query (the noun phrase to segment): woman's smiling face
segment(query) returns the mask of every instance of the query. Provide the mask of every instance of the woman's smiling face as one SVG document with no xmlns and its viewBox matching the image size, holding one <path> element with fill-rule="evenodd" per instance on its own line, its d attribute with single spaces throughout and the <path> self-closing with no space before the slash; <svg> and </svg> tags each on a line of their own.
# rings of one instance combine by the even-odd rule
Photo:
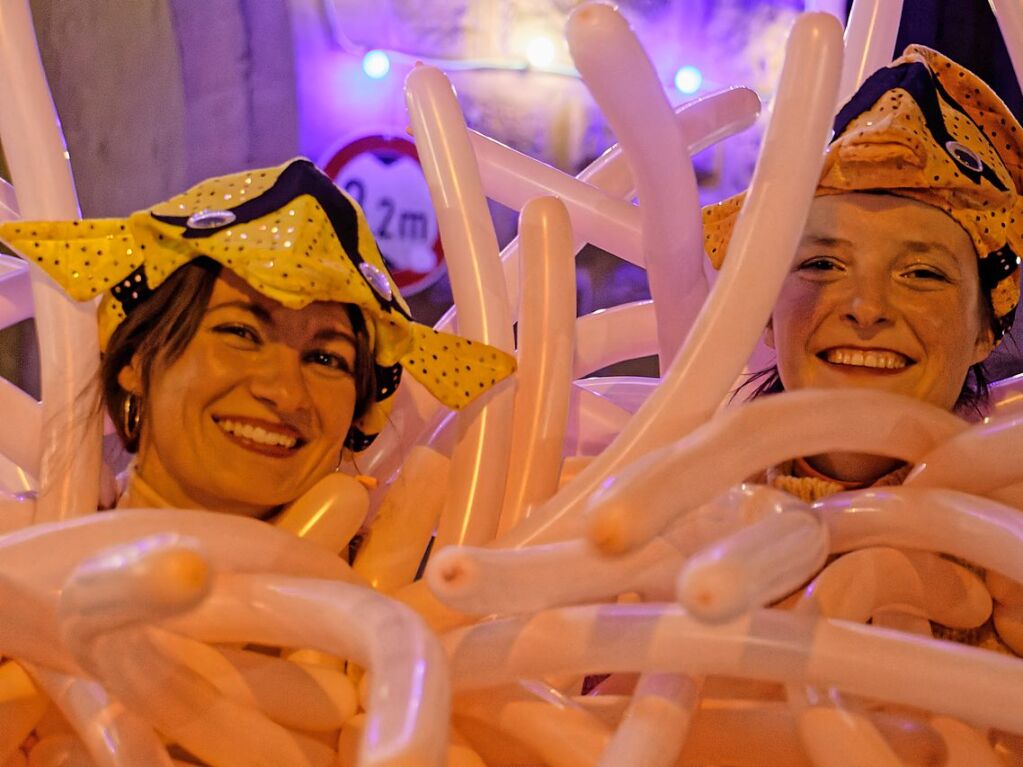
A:
<svg viewBox="0 0 1023 767">
<path fill-rule="evenodd" d="M 243 281 L 225 269 L 217 279 L 199 328 L 180 356 L 168 365 L 157 360 L 142 398 L 143 418 L 137 472 L 162 498 L 175 506 L 257 515 L 295 499 L 337 466 L 357 398 L 354 378 L 356 347 L 351 322 L 343 304 L 318 302 L 298 310 L 289 309 L 253 290 Z M 135 362 L 122 370 L 119 381 L 126 390 L 142 391 L 139 368 Z"/>
<path fill-rule="evenodd" d="M 937 208 L 906 198 L 883 194 L 850 193 L 815 198 L 791 272 L 784 283 L 765 340 L 777 351 L 779 375 L 786 389 L 850 387 L 871 387 L 901 393 L 951 410 L 957 400 L 970 366 L 985 359 L 993 346 L 991 329 L 983 308 L 975 252 L 969 236 L 955 221 Z"/>
</svg>

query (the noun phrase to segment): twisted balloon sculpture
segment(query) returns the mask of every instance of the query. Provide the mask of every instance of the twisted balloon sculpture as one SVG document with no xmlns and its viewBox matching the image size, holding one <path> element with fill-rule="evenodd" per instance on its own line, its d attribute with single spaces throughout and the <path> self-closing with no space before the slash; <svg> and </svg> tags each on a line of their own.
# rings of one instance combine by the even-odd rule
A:
<svg viewBox="0 0 1023 767">
<path fill-rule="evenodd" d="M 285 512 L 278 526 L 199 511 L 122 510 L 95 515 L 96 441 L 46 420 L 78 396 L 96 361 L 89 308 L 71 305 L 34 272 L 35 315 L 59 317 L 45 335 L 43 408 L 0 383 L 0 405 L 17 433 L 0 433 L 0 452 L 32 476 L 41 492 L 0 496 L 0 501 L 0 724 L 0 766 L 93 765 L 558 765 L 993 765 L 1017 753 L 1023 729 L 1023 662 L 1010 655 L 932 638 L 930 620 L 963 632 L 992 619 L 1006 645 L 1023 653 L 1023 468 L 1015 458 L 1022 435 L 1017 380 L 999 386 L 990 418 L 973 425 L 925 403 L 879 392 L 792 392 L 717 412 L 767 320 L 810 204 L 835 103 L 890 55 L 901 4 L 855 0 L 843 53 L 840 24 L 827 14 L 804 14 L 795 24 L 757 170 L 722 273 L 712 288 L 704 282 L 691 155 L 753 123 L 760 105 L 752 91 L 736 87 L 671 109 L 629 25 L 607 5 L 582 5 L 572 13 L 566 33 L 577 68 L 622 142 L 574 179 L 467 129 L 444 75 L 422 66 L 407 81 L 411 121 L 441 223 L 457 306 L 440 324 L 509 349 L 518 317 L 518 379 L 458 418 L 444 418 L 411 381 L 401 392 L 393 430 L 382 435 L 362 466 L 391 479 L 352 567 L 338 557 L 362 523 L 371 499 L 344 475 L 331 475 Z M 54 121 L 22 0 L 0 0 L 0 87 L 5 104 L 30 103 L 15 121 L 6 109 L 0 126 L 22 214 L 72 216 L 73 193 L 59 132 L 23 130 Z M 904 487 L 851 491 L 809 505 L 772 488 L 740 484 L 746 477 L 791 456 L 841 450 L 879 453 L 916 464 Z M 586 240 L 647 268 L 654 300 L 575 318 L 572 252 Z M 576 380 L 610 362 L 651 352 L 661 355 L 662 380 Z M 520 240 L 498 255 L 483 194 L 521 209 Z M 1013 4 L 993 2 L 1015 61 L 1023 41 Z M 596 695 L 580 695 L 584 676 L 611 674 Z M 434 531 L 438 535 L 423 580 L 414 580 Z M 67 476 L 53 473 L 58 459 L 73 466 Z"/>
</svg>

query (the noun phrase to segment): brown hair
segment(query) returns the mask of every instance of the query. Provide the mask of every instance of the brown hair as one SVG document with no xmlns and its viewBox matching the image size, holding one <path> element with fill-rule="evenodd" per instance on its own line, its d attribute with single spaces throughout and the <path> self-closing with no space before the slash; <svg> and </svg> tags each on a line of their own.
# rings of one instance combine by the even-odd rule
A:
<svg viewBox="0 0 1023 767">
<path fill-rule="evenodd" d="M 129 439 L 122 414 L 129 393 L 118 382 L 119 372 L 137 356 L 140 361 L 143 392 L 148 392 L 155 363 L 170 364 L 181 355 L 198 330 L 222 266 L 211 259 L 200 257 L 180 267 L 155 290 L 152 295 L 136 307 L 112 334 L 101 361 L 100 376 L 103 400 L 119 438 L 128 452 L 135 453 L 139 446 L 139 434 Z M 355 371 L 356 400 L 353 420 L 362 415 L 370 404 L 375 391 L 375 370 L 365 320 L 357 307 L 345 304 L 356 340 Z"/>
</svg>

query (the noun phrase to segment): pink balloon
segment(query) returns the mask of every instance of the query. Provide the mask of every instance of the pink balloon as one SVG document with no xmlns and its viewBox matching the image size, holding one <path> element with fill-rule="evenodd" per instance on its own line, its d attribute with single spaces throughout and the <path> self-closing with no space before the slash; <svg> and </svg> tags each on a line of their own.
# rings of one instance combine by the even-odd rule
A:
<svg viewBox="0 0 1023 767">
<path fill-rule="evenodd" d="M 498 619 L 447 633 L 444 639 L 451 661 L 454 690 L 487 688 L 517 678 L 541 677 L 551 673 L 583 674 L 622 671 L 676 671 L 778 682 L 799 681 L 833 686 L 852 694 L 931 710 L 1017 733 L 1023 732 L 1023 666 L 1018 660 L 982 649 L 904 635 L 840 621 L 814 620 L 778 610 L 760 610 L 729 624 L 711 626 L 692 619 L 679 607 L 649 604 L 575 607 L 546 611 L 520 618 Z M 498 654 L 504 662 L 492 663 Z"/>
<path fill-rule="evenodd" d="M 378 592 L 388 593 L 413 582 L 436 527 L 446 491 L 450 459 L 424 446 L 415 446 L 409 451 L 401 472 L 387 490 L 357 554 L 352 569 Z"/>
<path fill-rule="evenodd" d="M 591 3 L 576 7 L 569 15 L 565 34 L 573 61 L 623 149 L 635 178 L 639 198 L 644 261 L 656 313 L 661 369 L 666 370 L 682 344 L 709 289 L 703 271 L 703 233 L 695 171 L 656 70 L 624 18 L 610 5 Z"/>
<path fill-rule="evenodd" d="M 34 478 L 38 478 L 42 456 L 41 438 L 43 411 L 41 404 L 9 381 L 0 378 L 0 410 L 4 415 L 4 428 L 0 438 L 0 453 Z"/>
<path fill-rule="evenodd" d="M 353 661 L 369 671 L 368 723 L 359 767 L 442 764 L 448 729 L 450 691 L 446 659 L 437 639 L 416 614 L 399 603 L 363 587 L 331 581 L 255 575 L 223 575 L 219 576 L 209 599 L 194 611 L 166 622 L 169 629 L 206 642 L 225 643 L 248 642 L 288 647 L 307 647 Z"/>
<path fill-rule="evenodd" d="M 1014 411 L 1023 406 L 1023 373 L 995 382 L 989 387 L 991 416 L 998 415 Z"/>
<path fill-rule="evenodd" d="M 998 572 L 1018 582 L 1023 582 L 1023 518 L 1018 510 L 988 499 L 947 490 L 905 487 L 892 487 L 844 493 L 817 501 L 812 507 L 828 528 L 833 552 L 841 552 L 868 546 L 891 546 L 944 552 Z"/>
<path fill-rule="evenodd" d="M 785 511 L 777 514 L 767 515 L 761 520 L 730 535 L 698 553 L 685 564 L 678 576 L 678 601 L 696 618 L 710 622 L 722 622 L 731 620 L 754 608 L 762 607 L 784 597 L 812 577 L 823 566 L 829 553 L 827 531 L 812 514 L 802 511 Z"/>
<path fill-rule="evenodd" d="M 469 720 L 499 731 L 530 751 L 529 763 L 537 762 L 554 767 L 579 767 L 596 765 L 610 737 L 609 728 L 595 716 L 570 698 L 541 682 L 524 682 L 500 688 L 459 695 L 455 707 L 455 714 L 459 721 Z"/>
<path fill-rule="evenodd" d="M 943 738 L 948 754 L 945 764 L 949 767 L 1002 767 L 1005 763 L 992 748 L 986 733 L 957 720 L 946 717 L 934 717 L 930 724 Z"/>
<path fill-rule="evenodd" d="M 607 366 L 626 360 L 657 354 L 656 318 L 653 304 L 649 299 L 603 309 L 580 317 L 576 321 L 576 340 L 574 374 L 576 378 L 581 378 Z"/>
<path fill-rule="evenodd" d="M 988 495 L 1001 488 L 1009 487 L 1023 482 L 1023 467 L 1019 462 L 1018 447 L 1023 439 L 1023 411 L 1011 411 L 1005 414 L 997 413 L 937 446 L 920 460 L 905 482 L 906 486 L 941 487 L 979 495 Z"/>
<path fill-rule="evenodd" d="M 647 767 L 672 767 L 680 755 L 695 711 L 698 707 L 702 681 L 680 674 L 651 673 L 641 675 L 626 713 L 601 757 L 598 767 L 613 767 L 624 764 L 643 765 Z"/>
<path fill-rule="evenodd" d="M 929 619 L 954 628 L 974 628 L 984 623 L 990 615 L 992 607 L 991 597 L 980 578 L 964 568 L 929 552 L 905 551 L 884 547 L 870 547 L 845 554 L 826 567 L 808 588 L 795 609 L 806 614 L 866 623 L 879 609 L 892 606 L 907 606 L 921 612 Z"/>
<path fill-rule="evenodd" d="M 576 310 L 575 297 L 575 275 L 570 224 L 565 206 L 553 197 L 542 197 L 530 201 L 523 207 L 520 219 L 521 266 L 523 273 L 520 317 L 517 330 L 518 354 L 517 386 L 508 470 L 499 530 L 509 529 L 527 515 L 532 506 L 548 499 L 557 489 L 570 400 Z"/>
<path fill-rule="evenodd" d="M 481 187 L 476 161 L 451 84 L 438 69 L 417 65 L 405 80 L 409 113 L 420 159 L 434 202 L 456 305 L 460 308 L 459 331 L 463 335 L 511 352 L 513 348 L 512 319 L 495 235 Z M 497 529 L 505 482 L 513 411 L 513 390 L 506 383 L 459 414 L 460 437 L 453 457 L 448 499 L 437 530 L 437 543 L 484 543 L 493 537 Z"/>
<path fill-rule="evenodd" d="M 122 702 L 113 699 L 106 690 L 95 681 L 77 676 L 65 675 L 44 667 L 30 664 L 27 668 L 38 686 L 57 707 L 72 726 L 98 767 L 135 767 L 143 764 L 155 767 L 168 767 L 172 764 L 162 743 L 151 727 L 135 713 L 126 709 Z"/>
<path fill-rule="evenodd" d="M 470 614 L 518 614 L 567 605 L 611 600 L 625 592 L 637 592 L 647 601 L 666 601 L 674 598 L 678 571 L 688 557 L 745 528 L 771 516 L 804 510 L 808 507 L 789 494 L 763 485 L 745 485 L 731 489 L 690 513 L 673 520 L 667 530 L 637 549 L 612 558 L 601 554 L 579 538 L 515 549 L 469 547 L 446 547 L 433 555 L 427 567 L 425 581 L 436 596 L 449 607 Z M 566 579 L 567 572 L 580 574 Z"/>
<path fill-rule="evenodd" d="M 800 456 L 839 451 L 878 454 L 913 462 L 944 440 L 966 428 L 967 424 L 941 408 L 907 397 L 883 391 L 851 390 L 799 390 L 767 397 L 724 412 L 677 443 L 650 453 L 607 481 L 589 502 L 589 539 L 604 551 L 617 554 L 635 547 L 659 532 L 673 517 L 710 500 L 724 489 L 784 460 Z M 751 434 L 759 435 L 757 440 L 748 439 Z"/>
</svg>

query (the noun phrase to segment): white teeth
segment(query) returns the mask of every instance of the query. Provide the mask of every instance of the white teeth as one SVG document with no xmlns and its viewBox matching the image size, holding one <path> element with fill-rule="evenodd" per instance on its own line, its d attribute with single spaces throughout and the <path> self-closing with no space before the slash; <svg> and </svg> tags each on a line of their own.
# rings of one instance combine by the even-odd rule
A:
<svg viewBox="0 0 1023 767">
<path fill-rule="evenodd" d="M 887 369 L 901 369 L 907 366 L 907 359 L 902 355 L 894 352 L 874 350 L 867 351 L 852 349 L 835 348 L 827 350 L 826 357 L 828 362 L 835 364 Z"/>
<path fill-rule="evenodd" d="M 280 433 L 266 430 L 262 428 L 227 420 L 219 420 L 218 424 L 224 431 L 261 444 L 291 448 L 298 442 L 294 437 Z"/>
</svg>

